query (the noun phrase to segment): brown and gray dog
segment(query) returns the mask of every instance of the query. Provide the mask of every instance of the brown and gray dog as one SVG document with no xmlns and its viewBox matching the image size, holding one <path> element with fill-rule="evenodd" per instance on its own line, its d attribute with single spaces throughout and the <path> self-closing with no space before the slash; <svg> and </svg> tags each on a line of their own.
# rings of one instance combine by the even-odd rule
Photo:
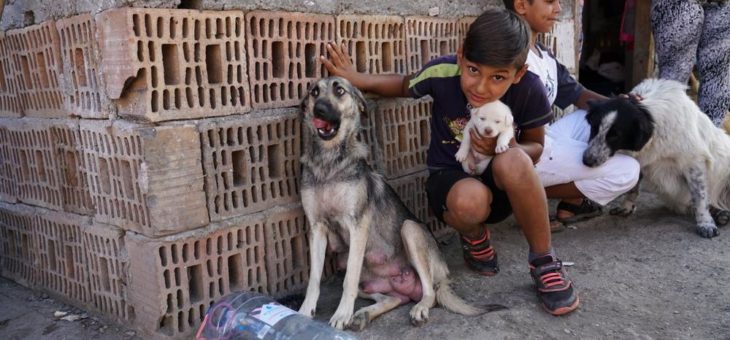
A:
<svg viewBox="0 0 730 340">
<path fill-rule="evenodd" d="M 449 272 L 435 240 L 426 228 L 404 205 L 392 188 L 366 162 L 368 150 L 365 144 L 358 140 L 361 114 L 366 111 L 366 103 L 361 93 L 343 78 L 331 77 L 317 81 L 302 102 L 303 145 L 301 191 L 302 202 L 310 227 L 310 255 L 311 271 L 305 299 L 299 312 L 313 317 L 320 292 L 320 284 L 327 248 L 340 255 L 341 262 L 347 262 L 341 301 L 329 324 L 338 329 L 348 328 L 361 330 L 378 316 L 410 301 L 418 301 L 410 312 L 411 321 L 415 326 L 427 322 L 430 310 L 436 303 L 453 312 L 466 315 L 479 315 L 484 311 L 469 305 L 456 295 L 449 285 L 448 276 Z M 359 297 L 374 300 L 375 304 L 363 308 L 354 313 L 355 298 Z"/>
</svg>

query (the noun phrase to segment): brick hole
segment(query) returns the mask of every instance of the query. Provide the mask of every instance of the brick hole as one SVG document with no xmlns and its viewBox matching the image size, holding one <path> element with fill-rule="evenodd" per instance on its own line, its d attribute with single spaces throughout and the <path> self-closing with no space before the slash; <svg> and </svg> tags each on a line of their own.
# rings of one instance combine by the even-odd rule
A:
<svg viewBox="0 0 730 340">
<path fill-rule="evenodd" d="M 177 264 L 179 263 L 178 252 L 178 248 L 177 244 L 172 244 L 170 248 L 170 252 L 171 256 L 172 264 Z M 176 268 L 175 272 L 176 278 L 176 282 L 179 286 L 179 274 L 178 269 L 180 268 Z"/>
<path fill-rule="evenodd" d="M 420 141 L 419 139 L 419 141 L 421 144 L 421 146 L 428 145 L 427 141 L 429 141 L 429 134 L 428 121 L 424 119 L 419 122 Z"/>
<path fill-rule="evenodd" d="M 73 56 L 74 54 L 73 60 L 78 86 L 83 87 L 88 85 L 87 81 L 86 72 L 86 62 L 85 64 L 83 49 L 79 48 L 75 48 Z"/>
<path fill-rule="evenodd" d="M 169 25 L 169 33 L 170 39 L 173 39 L 173 41 L 176 37 L 176 28 L 177 22 L 178 22 L 176 18 L 170 18 Z"/>
<path fill-rule="evenodd" d="M 161 38 L 163 37 L 164 27 L 164 22 L 162 17 L 158 17 L 156 21 L 156 26 L 157 38 Z"/>
<path fill-rule="evenodd" d="M 165 315 L 160 321 L 159 326 L 160 331 L 164 334 L 169 335 L 167 336 L 172 336 L 173 332 L 173 328 L 172 330 L 173 324 L 173 317 L 169 315 Z"/>
<path fill-rule="evenodd" d="M 167 294 L 166 297 L 166 302 L 167 308 L 165 313 L 167 314 L 172 313 L 173 307 L 174 306 L 172 294 Z"/>
<path fill-rule="evenodd" d="M 216 96 L 215 89 L 211 89 L 213 88 L 209 89 L 209 96 L 210 108 L 215 110 L 217 101 L 216 100 Z"/>
<path fill-rule="evenodd" d="M 187 39 L 189 35 L 189 21 L 192 19 L 184 18 L 182 20 L 182 37 L 183 39 Z"/>
<path fill-rule="evenodd" d="M 31 78 L 29 62 L 27 56 L 21 56 L 21 69 L 26 89 L 31 89 L 33 88 L 32 83 L 32 78 Z"/>
<path fill-rule="evenodd" d="M 382 66 L 382 72 L 393 72 L 393 59 L 394 61 L 393 52 L 393 48 L 391 42 L 383 42 L 381 48 L 382 56 L 381 54 Z"/>
<path fill-rule="evenodd" d="M 215 19 L 215 27 L 216 29 L 214 37 L 217 39 L 222 39 L 225 35 L 226 30 L 225 28 L 224 21 L 222 18 L 219 18 Z"/>
<path fill-rule="evenodd" d="M 171 288 L 171 282 L 170 271 L 167 269 L 165 269 L 163 273 L 163 279 L 166 290 Z"/>
<path fill-rule="evenodd" d="M 439 51 L 440 55 L 447 55 L 449 52 L 448 45 L 447 41 L 441 41 L 439 44 Z"/>
<path fill-rule="evenodd" d="M 78 186 L 79 182 L 77 175 L 76 161 L 76 157 L 75 153 L 71 151 L 64 152 L 65 168 L 64 175 L 66 182 L 69 186 L 74 187 Z"/>
<path fill-rule="evenodd" d="M 55 242 L 52 240 L 47 240 L 47 250 L 46 248 L 48 258 L 48 262 L 49 270 L 55 272 L 56 270 L 56 255 Z"/>
<path fill-rule="evenodd" d="M 48 180 L 46 173 L 44 160 L 43 159 L 43 155 L 42 151 L 38 150 L 37 149 L 34 153 L 37 170 L 37 174 L 39 178 L 40 181 L 45 182 Z"/>
<path fill-rule="evenodd" d="M 304 260 L 307 254 L 304 253 L 303 238 L 301 235 L 300 237 L 292 238 L 290 246 L 292 250 L 293 265 L 293 269 L 304 268 Z"/>
<path fill-rule="evenodd" d="M 229 257 L 228 260 L 228 269 L 229 287 L 229 291 L 233 291 L 243 289 L 243 281 L 241 268 L 245 268 L 242 262 L 242 258 L 240 254 L 236 254 Z"/>
<path fill-rule="evenodd" d="M 227 73 L 227 84 L 229 85 L 233 84 L 234 78 L 234 69 L 232 64 L 229 64 L 227 68 L 226 75 Z"/>
<path fill-rule="evenodd" d="M 198 103 L 200 107 L 204 107 L 205 105 L 205 92 L 203 87 L 198 87 Z"/>
<path fill-rule="evenodd" d="M 207 75 L 208 73 L 208 84 L 216 84 L 221 83 L 222 79 L 222 59 L 220 45 L 208 45 L 205 50 L 205 54 L 206 62 L 205 60 Z"/>
<path fill-rule="evenodd" d="M 155 43 L 151 41 L 149 41 L 147 45 L 147 49 L 149 61 L 151 62 L 155 62 L 156 60 L 155 47 Z M 164 63 L 164 58 L 163 61 Z"/>
<path fill-rule="evenodd" d="M 399 125 L 397 129 L 398 131 L 398 150 L 400 153 L 407 152 L 408 148 L 407 127 L 404 125 Z"/>
<path fill-rule="evenodd" d="M 152 91 L 151 94 L 151 108 L 152 112 L 159 112 L 159 92 L 157 91 Z"/>
<path fill-rule="evenodd" d="M 163 110 L 169 110 L 170 108 L 170 93 L 168 89 L 164 89 L 166 90 L 163 90 Z"/>
<path fill-rule="evenodd" d="M 272 76 L 276 78 L 282 78 L 284 75 L 284 47 L 283 42 L 277 41 L 279 42 L 273 42 L 271 54 L 272 54 L 271 60 L 272 64 Z"/>
<path fill-rule="evenodd" d="M 67 276 L 72 279 L 75 279 L 75 269 L 74 262 L 73 249 L 72 247 L 67 245 L 64 249 L 65 271 L 66 276 Z"/>
<path fill-rule="evenodd" d="M 200 40 L 201 26 L 200 20 L 195 20 L 194 22 L 194 26 L 193 30 L 194 40 L 196 41 Z"/>
<path fill-rule="evenodd" d="M 180 333 L 184 332 L 185 328 L 184 325 L 185 316 L 185 312 L 181 311 L 177 313 L 177 331 Z"/>
<path fill-rule="evenodd" d="M 247 160 L 245 150 L 232 151 L 233 175 L 234 186 L 239 186 L 244 185 L 248 183 L 248 181 L 245 174 L 249 166 Z"/>
<path fill-rule="evenodd" d="M 151 38 L 152 36 L 152 18 L 149 14 L 145 14 L 144 16 L 145 24 L 145 30 L 146 36 Z"/>
<path fill-rule="evenodd" d="M 142 41 L 138 41 L 137 44 L 137 55 L 138 61 L 142 62 L 144 59 L 144 45 Z"/>
<path fill-rule="evenodd" d="M 5 92 L 7 91 L 7 85 L 6 85 L 4 64 L 1 60 L 0 62 L 0 91 Z"/>
<path fill-rule="evenodd" d="M 189 260 L 189 246 L 187 243 L 182 245 L 182 259 L 183 263 L 187 263 Z"/>
<path fill-rule="evenodd" d="M 181 110 L 181 99 L 182 101 L 181 91 L 179 88 L 175 88 L 174 93 L 175 108 L 179 110 L 180 108 Z"/>
<path fill-rule="evenodd" d="M 162 54 L 164 70 L 164 79 L 166 85 L 175 85 L 179 84 L 180 80 L 179 63 L 178 56 L 177 45 L 173 44 L 162 44 Z"/>
<path fill-rule="evenodd" d="M 134 185 L 135 181 L 133 177 L 132 170 L 131 166 L 129 161 L 125 160 L 120 160 L 120 168 L 123 186 L 126 198 L 129 199 L 135 199 Z"/>
<path fill-rule="evenodd" d="M 192 108 L 194 105 L 194 97 L 192 89 L 189 87 L 187 87 L 186 90 L 186 94 L 187 104 L 189 108 Z"/>
<path fill-rule="evenodd" d="M 428 63 L 430 54 L 429 51 L 429 41 L 427 40 L 422 40 L 420 41 L 421 65 L 425 65 Z"/>
<path fill-rule="evenodd" d="M 103 257 L 99 257 L 99 278 L 102 289 L 106 292 L 111 292 L 111 282 L 110 277 L 108 260 Z"/>
<path fill-rule="evenodd" d="M 139 14 L 133 14 L 132 18 L 132 22 L 134 34 L 137 37 L 141 37 L 141 32 L 140 32 L 142 23 L 141 25 Z"/>
</svg>

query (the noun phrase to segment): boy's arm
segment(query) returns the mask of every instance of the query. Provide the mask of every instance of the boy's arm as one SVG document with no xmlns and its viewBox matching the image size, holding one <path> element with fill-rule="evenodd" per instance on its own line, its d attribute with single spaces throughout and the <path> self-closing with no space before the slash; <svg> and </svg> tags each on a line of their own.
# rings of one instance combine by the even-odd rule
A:
<svg viewBox="0 0 730 340">
<path fill-rule="evenodd" d="M 588 101 L 605 100 L 609 98 L 585 88 L 584 89 L 576 100 L 574 104 L 578 109 L 588 110 L 589 106 L 587 105 Z"/>
<path fill-rule="evenodd" d="M 322 62 L 331 75 L 343 77 L 349 81 L 356 87 L 364 91 L 372 92 L 385 97 L 409 97 L 408 89 L 410 77 L 396 74 L 380 75 L 376 75 L 361 73 L 356 70 L 344 45 L 340 46 L 330 43 L 326 47 L 329 55 L 329 59 L 323 56 L 320 57 Z"/>
</svg>

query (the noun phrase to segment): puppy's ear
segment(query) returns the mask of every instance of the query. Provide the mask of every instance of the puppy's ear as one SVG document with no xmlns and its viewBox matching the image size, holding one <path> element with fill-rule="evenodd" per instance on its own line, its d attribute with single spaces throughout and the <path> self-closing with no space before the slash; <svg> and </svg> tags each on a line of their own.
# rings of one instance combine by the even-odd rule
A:
<svg viewBox="0 0 730 340">
<path fill-rule="evenodd" d="M 513 128 L 514 117 L 510 114 L 507 114 L 505 117 L 504 123 L 506 128 Z"/>
</svg>

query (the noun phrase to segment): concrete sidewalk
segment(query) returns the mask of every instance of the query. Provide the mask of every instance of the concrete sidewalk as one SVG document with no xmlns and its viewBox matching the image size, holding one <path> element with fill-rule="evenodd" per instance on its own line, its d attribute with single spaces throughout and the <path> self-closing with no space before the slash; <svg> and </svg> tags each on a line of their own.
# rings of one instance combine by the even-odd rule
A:
<svg viewBox="0 0 730 340">
<path fill-rule="evenodd" d="M 713 239 L 703 239 L 693 231 L 693 219 L 687 216 L 679 216 L 665 209 L 653 194 L 642 193 L 637 211 L 633 217 L 623 218 L 606 215 L 572 226 L 564 232 L 553 234 L 554 247 L 564 261 L 575 262 L 568 271 L 580 293 L 581 306 L 575 313 L 562 317 L 552 317 L 538 306 L 526 263 L 527 244 L 511 219 L 492 228 L 494 246 L 499 254 L 501 273 L 489 278 L 472 273 L 463 264 L 458 243 L 455 238 L 443 248 L 452 273 L 453 286 L 459 295 L 477 304 L 503 304 L 509 309 L 475 317 L 463 317 L 438 308 L 431 310 L 430 321 L 420 328 L 412 327 L 407 319 L 411 305 L 401 307 L 374 321 L 367 330 L 354 334 L 363 339 L 587 339 L 730 339 L 730 228 L 721 228 L 719 236 Z M 92 315 L 77 321 L 66 321 L 54 317 L 54 312 L 61 311 L 83 316 L 84 312 L 58 302 L 41 293 L 31 291 L 5 279 L 0 279 L 0 339 L 136 339 L 145 337 L 127 329 L 111 324 Z M 333 314 L 340 297 L 342 275 L 323 283 L 317 319 L 325 321 Z M 358 301 L 358 306 L 365 305 L 366 301 Z"/>
</svg>

